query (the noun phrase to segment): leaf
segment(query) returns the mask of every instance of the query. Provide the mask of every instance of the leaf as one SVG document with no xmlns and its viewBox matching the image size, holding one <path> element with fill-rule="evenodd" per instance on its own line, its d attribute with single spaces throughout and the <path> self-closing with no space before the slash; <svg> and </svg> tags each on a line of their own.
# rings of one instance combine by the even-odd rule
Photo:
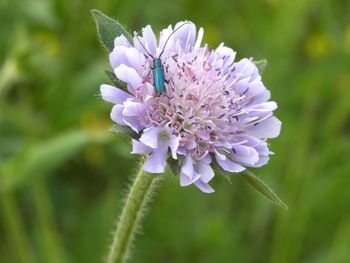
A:
<svg viewBox="0 0 350 263">
<path fill-rule="evenodd" d="M 108 77 L 112 82 L 115 86 L 122 90 L 126 92 L 128 92 L 127 88 L 127 84 L 124 82 L 118 79 L 114 73 L 110 71 L 106 70 L 104 71 Z"/>
<path fill-rule="evenodd" d="M 114 39 L 118 36 L 122 35 L 122 34 L 128 39 L 131 44 L 132 42 L 132 38 L 130 33 L 118 22 L 99 11 L 95 9 L 94 9 L 90 11 L 95 20 L 97 28 L 97 30 L 100 40 L 107 50 L 110 52 L 113 50 L 114 46 Z"/>
<path fill-rule="evenodd" d="M 116 124 L 115 124 L 109 129 L 109 133 L 110 132 L 114 134 L 119 135 L 124 137 L 136 139 L 138 136 L 136 132 L 129 127 L 128 126 L 124 126 Z"/>
<path fill-rule="evenodd" d="M 289 210 L 288 209 L 287 205 L 282 202 L 279 198 L 273 191 L 273 190 L 268 187 L 262 180 L 253 174 L 253 173 L 246 169 L 241 173 L 240 173 L 249 185 L 255 189 L 256 191 L 276 205 L 287 210 Z"/>
<path fill-rule="evenodd" d="M 107 141 L 108 137 L 105 133 L 97 132 L 89 132 L 81 130 L 72 130 L 48 139 L 26 147 L 23 151 L 12 158 L 0 167 L 0 191 L 10 191 L 27 183 L 32 181 L 37 178 L 48 174 L 54 171 L 66 161 L 77 153 L 86 145 L 90 143 L 102 143 Z"/>
<path fill-rule="evenodd" d="M 264 60 L 254 61 L 253 62 L 257 67 L 259 71 L 260 74 L 262 74 L 266 67 L 268 63 L 266 59 L 262 59 Z"/>
</svg>

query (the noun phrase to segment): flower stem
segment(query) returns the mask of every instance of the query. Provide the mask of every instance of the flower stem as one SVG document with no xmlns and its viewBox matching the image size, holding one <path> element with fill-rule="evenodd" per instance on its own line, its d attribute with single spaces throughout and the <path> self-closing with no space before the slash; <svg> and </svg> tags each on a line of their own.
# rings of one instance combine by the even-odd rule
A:
<svg viewBox="0 0 350 263">
<path fill-rule="evenodd" d="M 142 158 L 139 171 L 132 185 L 123 208 L 113 239 L 112 245 L 110 249 L 107 261 L 109 263 L 118 263 L 125 262 L 128 256 L 130 246 L 136 230 L 144 212 L 146 206 L 157 184 L 156 182 L 159 181 L 160 176 L 155 174 L 150 174 L 144 171 L 143 170 L 143 160 Z"/>
</svg>

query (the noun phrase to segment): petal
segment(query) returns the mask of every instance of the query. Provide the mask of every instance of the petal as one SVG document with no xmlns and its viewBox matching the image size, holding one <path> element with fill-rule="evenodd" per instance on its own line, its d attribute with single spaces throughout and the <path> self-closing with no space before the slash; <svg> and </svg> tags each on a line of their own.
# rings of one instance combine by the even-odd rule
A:
<svg viewBox="0 0 350 263">
<path fill-rule="evenodd" d="M 267 156 L 260 156 L 259 161 L 250 167 L 261 167 L 268 163 L 269 159 L 269 157 Z"/>
<path fill-rule="evenodd" d="M 139 122 L 138 117 L 132 116 L 134 117 L 129 117 L 123 116 L 123 120 L 125 124 L 129 126 L 131 128 L 137 133 L 144 128 L 142 124 L 141 126 L 140 120 Z"/>
<path fill-rule="evenodd" d="M 100 90 L 102 98 L 106 101 L 109 102 L 116 104 L 121 104 L 127 99 L 131 97 L 129 94 L 115 87 L 108 85 L 103 84 L 100 86 Z"/>
<path fill-rule="evenodd" d="M 124 106 L 119 104 L 114 106 L 113 106 L 112 110 L 110 114 L 111 119 L 115 122 L 121 125 L 126 125 L 126 124 L 123 119 L 122 110 L 123 112 Z"/>
<path fill-rule="evenodd" d="M 124 108 L 123 115 L 126 116 L 142 116 L 146 114 L 146 107 L 144 104 L 137 102 L 135 102 L 131 100 L 128 100 L 124 102 Z"/>
<path fill-rule="evenodd" d="M 141 142 L 150 147 L 154 149 L 156 149 L 158 146 L 158 135 L 160 131 L 160 128 L 154 127 L 152 127 L 144 130 L 142 135 L 140 139 Z"/>
<path fill-rule="evenodd" d="M 143 54 L 139 52 L 136 48 L 128 48 L 127 50 L 126 48 L 125 55 L 129 66 L 138 70 L 140 70 L 145 63 L 145 58 Z"/>
<path fill-rule="evenodd" d="M 259 154 L 258 153 L 254 148 L 246 146 L 240 145 L 238 145 L 233 147 L 233 152 L 232 156 L 233 160 L 238 162 L 241 163 L 252 165 L 253 165 L 258 162 L 259 158 Z"/>
<path fill-rule="evenodd" d="M 252 80 L 259 76 L 257 67 L 256 66 L 250 59 L 244 58 L 242 59 L 236 63 L 235 64 L 235 68 L 237 73 L 241 74 L 241 78 L 245 78 L 248 77 L 252 79 Z"/>
<path fill-rule="evenodd" d="M 175 41 L 174 43 L 172 36 L 170 40 L 169 38 L 169 37 L 173 31 L 171 25 L 169 25 L 168 28 L 164 29 L 160 32 L 160 36 L 159 43 L 160 52 L 164 50 L 164 55 L 168 55 L 167 54 L 169 50 L 173 50 Z M 166 42 L 167 42 L 167 45 L 164 48 L 164 46 Z M 167 40 L 169 39 L 168 43 Z"/>
<path fill-rule="evenodd" d="M 208 183 L 214 176 L 214 172 L 210 165 L 202 161 L 197 161 L 196 164 L 198 171 L 198 172 L 201 176 L 201 180 L 205 183 Z"/>
<path fill-rule="evenodd" d="M 163 145 L 159 147 L 155 150 L 154 151 L 147 159 L 144 164 L 144 170 L 151 173 L 163 173 L 165 170 L 166 165 L 167 151 L 168 147 L 165 145 Z"/>
<path fill-rule="evenodd" d="M 119 35 L 121 36 L 116 37 L 114 41 L 114 46 L 117 47 L 115 46 L 120 46 L 131 47 L 131 44 L 130 43 L 124 35 Z"/>
<path fill-rule="evenodd" d="M 215 50 L 215 53 L 218 54 L 221 59 L 223 59 L 223 67 L 226 67 L 230 65 L 234 62 L 236 54 L 231 48 L 227 47 L 222 44 Z"/>
<path fill-rule="evenodd" d="M 196 29 L 195 25 L 191 22 L 187 21 L 183 21 L 176 24 L 175 27 L 174 31 L 177 30 L 172 37 L 173 37 L 175 42 L 179 41 L 180 47 L 181 45 L 182 50 L 186 50 L 194 45 L 194 43 L 196 35 Z M 188 23 L 185 26 L 184 23 Z"/>
<path fill-rule="evenodd" d="M 117 78 L 125 82 L 130 84 L 135 88 L 139 87 L 141 85 L 142 81 L 141 77 L 139 75 L 134 68 L 129 67 L 123 64 L 122 64 L 116 68 L 115 71 Z"/>
<path fill-rule="evenodd" d="M 271 152 L 269 151 L 267 143 L 264 141 L 260 141 L 259 143 L 254 146 L 254 149 L 258 152 L 260 156 L 268 156 Z"/>
<path fill-rule="evenodd" d="M 152 29 L 150 25 L 147 25 L 142 31 L 143 38 L 146 48 L 148 48 L 148 52 L 152 55 L 155 56 L 156 52 L 157 45 L 156 38 Z"/>
<path fill-rule="evenodd" d="M 132 148 L 133 146 L 131 154 L 147 154 L 151 152 L 152 152 L 152 148 L 151 148 L 147 146 L 141 142 L 138 141 L 134 139 L 132 139 Z"/>
<path fill-rule="evenodd" d="M 216 159 L 220 158 L 218 159 L 222 160 L 226 160 L 228 158 L 226 156 L 215 149 L 214 151 L 215 153 Z"/>
<path fill-rule="evenodd" d="M 212 193 L 216 191 L 208 184 L 200 180 L 199 180 L 194 183 L 196 187 L 200 189 L 202 192 L 207 193 Z"/>
<path fill-rule="evenodd" d="M 210 164 L 212 160 L 210 154 L 208 154 L 202 158 L 201 161 L 205 162 L 206 164 Z"/>
<path fill-rule="evenodd" d="M 181 168 L 181 173 L 182 173 L 188 176 L 188 177 L 192 177 L 194 172 L 193 162 L 192 157 L 189 153 L 186 157 L 186 158 Z"/>
<path fill-rule="evenodd" d="M 203 28 L 200 28 L 198 32 L 198 35 L 196 41 L 194 45 L 194 48 L 199 48 L 201 44 L 203 37 L 204 32 Z"/>
<path fill-rule="evenodd" d="M 169 142 L 169 146 L 171 150 L 172 156 L 173 159 L 177 159 L 177 155 L 176 152 L 179 146 L 179 144 L 180 138 L 176 136 L 172 135 L 170 138 Z"/>
<path fill-rule="evenodd" d="M 119 65 L 124 64 L 128 64 L 128 63 L 127 59 L 125 55 L 125 50 L 126 52 L 127 48 L 123 46 L 116 46 L 113 50 L 109 55 L 109 60 L 111 65 L 113 69 L 117 68 Z"/>
<path fill-rule="evenodd" d="M 248 112 L 254 112 L 252 113 L 263 112 L 261 113 L 267 112 L 271 112 L 277 109 L 277 103 L 273 101 L 268 101 L 270 102 L 259 103 L 261 104 L 255 104 L 250 107 L 248 107 Z"/>
<path fill-rule="evenodd" d="M 240 172 L 244 170 L 245 168 L 242 166 L 228 159 L 223 160 L 216 155 L 216 159 L 218 164 L 225 170 L 231 172 Z"/>
<path fill-rule="evenodd" d="M 186 142 L 185 146 L 186 144 L 186 149 L 189 150 L 194 150 L 192 149 L 196 148 L 197 144 L 195 140 L 194 139 L 190 139 Z"/>
<path fill-rule="evenodd" d="M 194 170 L 193 163 L 191 155 L 187 155 L 186 159 L 185 159 L 184 163 L 181 168 L 180 175 L 180 185 L 182 186 L 186 186 L 191 184 L 198 180 L 200 178 L 200 174 L 196 173 Z"/>
<path fill-rule="evenodd" d="M 275 117 L 271 117 L 259 123 L 257 123 L 253 126 L 248 127 L 246 128 L 246 132 L 250 135 L 254 136 L 260 139 L 265 138 L 273 138 L 277 137 L 280 133 L 281 127 L 281 122 Z"/>
<path fill-rule="evenodd" d="M 200 174 L 196 173 L 197 172 L 194 172 L 192 177 L 189 177 L 188 175 L 181 173 L 180 174 L 180 185 L 184 187 L 185 186 L 187 186 L 199 180 L 200 178 Z"/>
</svg>

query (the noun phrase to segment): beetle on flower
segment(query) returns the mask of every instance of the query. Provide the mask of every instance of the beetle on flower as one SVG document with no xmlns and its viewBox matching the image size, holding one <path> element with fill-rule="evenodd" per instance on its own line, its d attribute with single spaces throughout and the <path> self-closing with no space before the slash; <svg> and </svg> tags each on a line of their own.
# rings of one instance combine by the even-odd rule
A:
<svg viewBox="0 0 350 263">
<path fill-rule="evenodd" d="M 111 119 L 120 125 L 128 126 L 138 134 L 138 139 L 132 139 L 133 148 L 132 153 L 148 156 L 143 169 L 151 173 L 164 173 L 168 157 L 180 162 L 180 185 L 185 186 L 193 184 L 206 193 L 215 192 L 209 183 L 214 176 L 212 165 L 215 161 L 223 170 L 236 173 L 241 172 L 248 167 L 259 167 L 268 163 L 270 153 L 266 139 L 278 137 L 282 123 L 272 115 L 278 104 L 270 100 L 270 92 L 265 88 L 257 67 L 252 60 L 245 58 L 235 62 L 236 52 L 222 44 L 212 51 L 207 45 L 201 45 L 204 30 L 200 28 L 197 34 L 195 24 L 187 21 L 177 23 L 173 30 L 172 26 L 161 30 L 158 43 L 150 25 L 143 28 L 141 36 L 135 34 L 132 44 L 123 34 L 115 38 L 113 51 L 109 55 L 110 63 L 117 78 L 127 84 L 127 90 L 103 84 L 100 89 L 103 99 L 114 104 L 111 114 Z M 152 69 L 154 58 L 158 58 L 160 54 L 165 78 L 165 92 L 160 93 L 155 91 L 153 75 L 149 74 Z"/>
</svg>

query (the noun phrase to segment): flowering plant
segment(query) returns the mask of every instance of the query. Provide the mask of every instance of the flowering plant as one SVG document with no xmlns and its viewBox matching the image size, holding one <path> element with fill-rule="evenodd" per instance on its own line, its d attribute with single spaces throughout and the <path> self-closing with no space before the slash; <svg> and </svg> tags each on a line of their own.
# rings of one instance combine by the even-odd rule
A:
<svg viewBox="0 0 350 263">
<path fill-rule="evenodd" d="M 145 161 L 141 169 L 152 174 L 164 173 L 168 162 L 175 175 L 179 175 L 180 186 L 194 185 L 205 193 L 215 192 L 209 183 L 215 175 L 213 165 L 217 171 L 236 173 L 244 172 L 244 177 L 250 185 L 279 206 L 285 207 L 278 197 L 257 177 L 250 172 L 246 171 L 246 167 L 261 167 L 267 163 L 271 153 L 267 143 L 268 139 L 278 137 L 282 123 L 272 115 L 278 104 L 270 100 L 270 93 L 263 84 L 258 67 L 251 59 L 236 60 L 236 52 L 223 44 L 212 50 L 206 44 L 202 44 L 204 29 L 200 28 L 197 33 L 195 24 L 188 21 L 177 23 L 173 28 L 171 25 L 161 31 L 158 40 L 150 25 L 143 28 L 141 34 L 136 33 L 132 36 L 118 23 L 98 11 L 92 11 L 97 23 L 101 41 L 109 51 L 109 59 L 113 72 L 106 72 L 115 85 L 101 84 L 100 91 L 103 99 L 114 105 L 110 114 L 111 118 L 117 125 L 114 130 L 128 132 L 132 141 L 132 154 L 139 154 L 145 156 Z"/>
</svg>

